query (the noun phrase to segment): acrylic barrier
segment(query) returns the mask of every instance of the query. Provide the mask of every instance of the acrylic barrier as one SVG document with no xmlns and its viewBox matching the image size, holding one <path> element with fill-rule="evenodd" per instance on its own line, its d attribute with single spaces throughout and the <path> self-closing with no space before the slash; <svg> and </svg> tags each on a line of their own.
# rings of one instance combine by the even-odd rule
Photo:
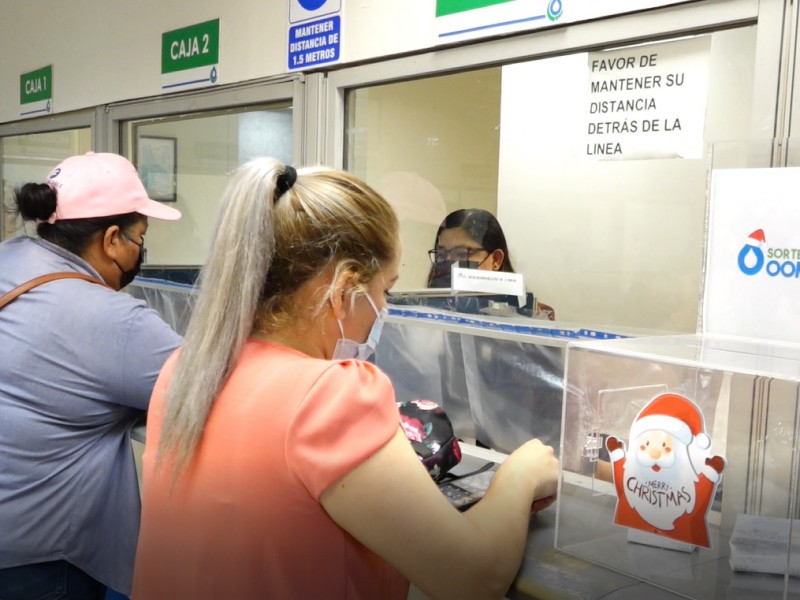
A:
<svg viewBox="0 0 800 600">
<path fill-rule="evenodd" d="M 126 287 L 125 291 L 134 297 L 142 300 L 159 313 L 166 322 L 172 326 L 175 331 L 182 335 L 185 333 L 191 313 L 193 296 L 193 286 L 166 280 L 136 277 L 133 282 Z"/>
<path fill-rule="evenodd" d="M 463 439 L 474 440 L 498 451 L 509 452 L 535 436 L 557 448 L 560 442 L 564 371 L 564 352 L 568 340 L 601 335 L 597 333 L 529 319 L 505 319 L 474 316 L 427 308 L 392 306 L 374 360 L 391 378 L 399 400 L 429 399 L 443 406 L 451 420 L 457 435 Z"/>
<path fill-rule="evenodd" d="M 794 597 L 800 593 L 800 537 L 798 494 L 798 444 L 800 433 L 800 346 L 719 336 L 688 335 L 571 343 L 567 349 L 562 450 L 562 469 L 554 544 L 558 550 L 689 598 L 701 599 Z"/>
<path fill-rule="evenodd" d="M 548 322 L 522 318 L 506 319 L 476 316 L 429 308 L 390 306 L 389 313 L 374 360 L 390 377 L 395 387 L 398 400 L 429 399 L 442 405 L 453 423 L 457 435 L 469 441 L 476 440 L 489 447 L 504 452 L 511 451 L 532 437 L 538 437 L 545 443 L 558 447 L 560 439 L 564 372 L 563 358 L 567 340 L 612 337 L 617 334 L 561 326 Z M 189 285 L 156 279 L 138 277 L 126 290 L 152 307 L 179 333 L 185 333 L 192 306 L 193 288 Z"/>
</svg>

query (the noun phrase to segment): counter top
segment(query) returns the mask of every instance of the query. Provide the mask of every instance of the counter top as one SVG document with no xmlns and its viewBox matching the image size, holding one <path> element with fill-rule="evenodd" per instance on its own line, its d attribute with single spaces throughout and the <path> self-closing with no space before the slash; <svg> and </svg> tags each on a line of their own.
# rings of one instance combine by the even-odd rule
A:
<svg viewBox="0 0 800 600">
<path fill-rule="evenodd" d="M 556 506 L 554 505 L 540 512 L 531 520 L 523 562 L 520 570 L 506 597 L 510 600 L 550 599 L 557 600 L 640 600 L 645 597 L 649 600 L 676 600 L 682 597 L 625 575 L 555 550 Z M 461 447 L 464 455 L 500 463 L 506 458 L 505 454 L 463 443 Z M 147 429 L 143 422 L 132 428 L 131 439 L 144 444 Z"/>
<path fill-rule="evenodd" d="M 545 599 L 572 600 L 639 600 L 646 597 L 650 600 L 677 600 L 680 596 L 623 574 L 572 556 L 555 549 L 556 504 L 540 512 L 531 520 L 523 562 L 520 570 L 506 597 L 510 600 Z M 501 463 L 508 455 L 461 442 L 462 455 Z"/>
<path fill-rule="evenodd" d="M 555 549 L 556 510 L 554 505 L 537 514 L 531 521 L 523 562 L 520 571 L 506 597 L 510 600 L 544 599 L 585 600 L 601 599 L 606 600 L 676 600 L 683 597 L 625 575 L 571 556 Z"/>
</svg>

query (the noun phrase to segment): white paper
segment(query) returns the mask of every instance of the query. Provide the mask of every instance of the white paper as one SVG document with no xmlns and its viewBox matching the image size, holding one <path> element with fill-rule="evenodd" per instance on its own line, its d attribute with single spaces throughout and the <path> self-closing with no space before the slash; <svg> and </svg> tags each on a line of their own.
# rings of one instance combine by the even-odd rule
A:
<svg viewBox="0 0 800 600">
<path fill-rule="evenodd" d="M 800 187 L 800 168 L 760 168 L 756 169 L 723 169 L 712 172 L 706 274 L 703 314 L 703 333 L 751 337 L 779 341 L 797 342 L 800 337 L 800 248 L 800 203 L 797 198 Z"/>
<path fill-rule="evenodd" d="M 453 291 L 478 292 L 509 295 L 521 298 L 524 305 L 525 292 L 523 274 L 497 271 L 463 268 L 453 266 L 452 271 L 452 287 Z"/>
</svg>

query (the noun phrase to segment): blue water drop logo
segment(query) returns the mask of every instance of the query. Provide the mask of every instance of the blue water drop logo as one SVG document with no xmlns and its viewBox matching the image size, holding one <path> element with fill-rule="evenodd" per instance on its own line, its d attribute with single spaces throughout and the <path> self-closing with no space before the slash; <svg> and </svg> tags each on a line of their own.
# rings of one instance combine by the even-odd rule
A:
<svg viewBox="0 0 800 600">
<path fill-rule="evenodd" d="M 551 21 L 555 21 L 561 17 L 563 13 L 563 4 L 562 0 L 551 0 L 548 6 L 547 11 L 547 18 Z"/>
<path fill-rule="evenodd" d="M 316 11 L 324 5 L 327 0 L 297 0 L 301 7 L 308 11 Z"/>
<path fill-rule="evenodd" d="M 738 255 L 738 265 L 741 271 L 746 275 L 751 276 L 757 274 L 763 267 L 765 258 L 764 254 L 760 248 L 749 244 L 745 244 Z"/>
<path fill-rule="evenodd" d="M 216 83 L 218 76 L 218 72 L 216 66 L 213 66 L 210 74 L 210 78 L 209 78 L 211 83 Z"/>
</svg>

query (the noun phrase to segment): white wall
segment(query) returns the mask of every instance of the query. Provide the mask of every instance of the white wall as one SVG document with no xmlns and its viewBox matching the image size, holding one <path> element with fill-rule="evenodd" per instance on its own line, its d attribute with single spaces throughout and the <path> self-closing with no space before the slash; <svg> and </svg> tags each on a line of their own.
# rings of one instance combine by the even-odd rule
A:
<svg viewBox="0 0 800 600">
<path fill-rule="evenodd" d="M 44 2 L 40 0 L 2 0 L 0 11 L 0 123 L 19 120 L 19 79 L 21 74 L 48 65 L 53 64 L 54 111 L 58 113 L 119 101 L 160 95 L 161 35 L 165 32 L 216 18 L 220 18 L 220 84 L 251 80 L 286 72 L 288 0 L 237 0 L 231 3 L 212 0 L 70 0 L 66 2 Z M 435 0 L 364 0 L 359 2 L 345 2 L 342 59 L 350 61 L 427 47 L 433 39 Z"/>
<path fill-rule="evenodd" d="M 64 2 L 37 0 L 1 0 L 0 12 L 0 123 L 19 120 L 19 78 L 21 74 L 53 64 L 54 112 L 59 113 L 116 102 L 160 95 L 161 35 L 165 32 L 214 19 L 220 18 L 220 84 L 240 82 L 281 74 L 287 71 L 288 0 L 236 0 L 230 3 L 211 0 L 71 0 Z M 436 0 L 343 0 L 341 63 L 349 63 L 432 48 L 437 45 Z M 621 12 L 635 8 L 681 3 L 686 0 L 613 0 L 596 9 L 584 7 L 579 12 L 588 14 L 598 11 Z"/>
<path fill-rule="evenodd" d="M 504 67 L 503 80 L 498 215 L 508 237 L 517 269 L 525 274 L 526 284 L 541 300 L 555 307 L 558 318 L 563 320 L 691 332 L 695 331 L 704 253 L 704 228 L 708 158 L 594 161 L 577 155 L 586 141 L 587 54 L 583 53 Z M 749 134 L 755 27 L 713 33 L 709 57 L 708 90 L 704 137 L 705 141 L 746 140 Z"/>
</svg>

